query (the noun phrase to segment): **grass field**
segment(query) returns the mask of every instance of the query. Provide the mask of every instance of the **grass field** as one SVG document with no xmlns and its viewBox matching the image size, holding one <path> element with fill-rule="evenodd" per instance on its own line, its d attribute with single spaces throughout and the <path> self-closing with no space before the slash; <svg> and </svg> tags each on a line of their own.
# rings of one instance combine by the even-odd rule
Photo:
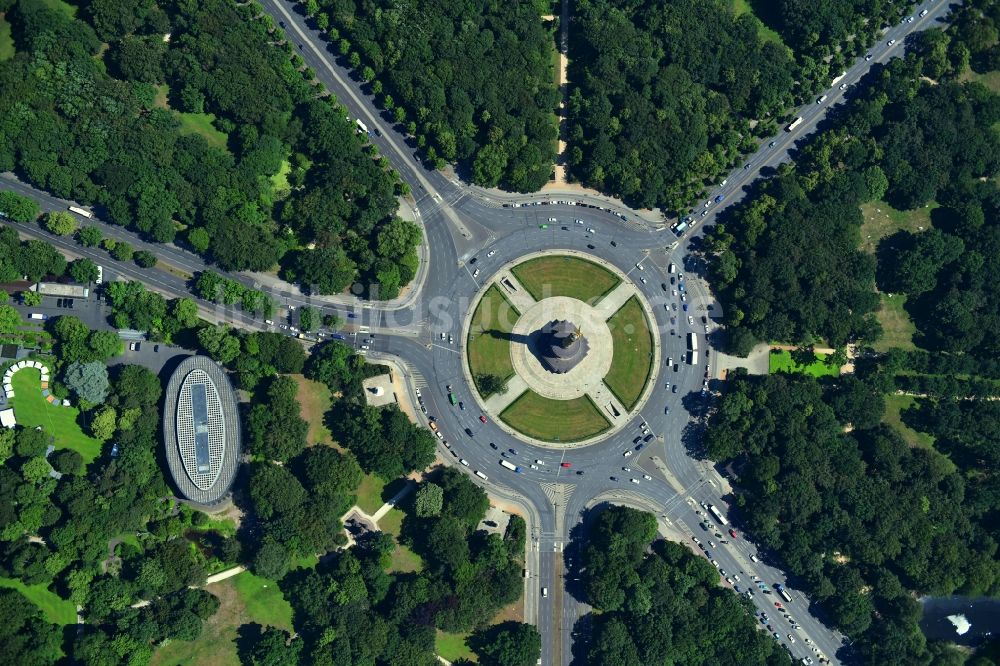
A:
<svg viewBox="0 0 1000 666">
<path fill-rule="evenodd" d="M 463 658 L 473 661 L 477 661 L 476 656 L 465 643 L 469 635 L 468 633 L 449 633 L 439 630 L 436 632 L 435 645 L 435 650 L 438 655 L 450 662 Z"/>
<path fill-rule="evenodd" d="M 221 603 L 218 611 L 204 623 L 204 628 L 200 636 L 194 641 L 171 641 L 155 650 L 150 666 L 240 666 L 236 643 L 239 627 L 244 624 L 255 623 L 291 630 L 292 609 L 275 583 L 246 572 L 205 588 L 219 598 Z"/>
<path fill-rule="evenodd" d="M 992 71 L 981 74 L 974 72 L 970 70 L 960 79 L 964 81 L 967 80 L 976 81 L 982 84 L 995 93 L 1000 93 L 1000 71 Z"/>
<path fill-rule="evenodd" d="M 881 307 L 877 314 L 877 318 L 884 330 L 883 336 L 871 346 L 877 351 L 884 352 L 891 348 L 901 348 L 907 350 L 913 350 L 917 348 L 912 339 L 917 330 L 905 308 L 906 294 L 893 294 L 891 298 L 886 294 L 881 294 Z"/>
<path fill-rule="evenodd" d="M 824 362 L 825 354 L 815 353 L 817 361 L 806 366 L 800 366 L 792 360 L 791 352 L 787 350 L 772 350 L 769 355 L 769 372 L 803 373 L 816 377 L 839 375 L 839 368 L 828 365 Z"/>
<path fill-rule="evenodd" d="M 864 221 L 861 228 L 861 240 L 860 249 L 869 253 L 874 253 L 881 239 L 900 230 L 905 230 L 915 233 L 928 229 L 931 225 L 930 212 L 939 205 L 933 201 L 926 207 L 908 211 L 898 211 L 883 201 L 861 204 Z"/>
<path fill-rule="evenodd" d="M 225 149 L 227 147 L 228 135 L 216 129 L 212 123 L 215 118 L 214 114 L 206 113 L 187 113 L 175 112 L 181 123 L 180 134 L 198 134 L 204 137 L 209 145 Z"/>
<path fill-rule="evenodd" d="M 594 304 L 618 285 L 621 281 L 614 273 L 590 261 L 569 256 L 549 256 L 531 259 L 512 268 L 512 273 L 537 302 L 545 297 L 566 296 Z"/>
<path fill-rule="evenodd" d="M 8 60 L 15 55 L 15 47 L 12 36 L 11 25 L 5 19 L 3 13 L 0 13 L 0 61 Z"/>
<path fill-rule="evenodd" d="M 27 368 L 14 373 L 12 380 L 15 396 L 12 401 L 16 419 L 19 424 L 30 427 L 41 426 L 52 436 L 56 447 L 73 449 L 80 453 L 86 463 L 91 463 L 100 453 L 103 444 L 98 440 L 84 434 L 76 421 L 80 410 L 73 407 L 59 407 L 49 404 L 40 393 L 40 373 L 37 369 Z"/>
<path fill-rule="evenodd" d="M 932 449 L 934 444 L 934 438 L 928 434 L 917 431 L 904 424 L 901 419 L 901 412 L 914 405 L 916 398 L 911 396 L 889 394 L 885 396 L 885 413 L 882 420 L 899 432 L 910 447 Z"/>
<path fill-rule="evenodd" d="M 472 376 L 491 374 L 506 379 L 514 375 L 514 370 L 510 355 L 510 341 L 504 337 L 496 337 L 493 333 L 509 334 L 519 314 L 497 287 L 493 286 L 485 292 L 472 317 L 467 344 L 468 362 Z"/>
<path fill-rule="evenodd" d="M 357 496 L 356 504 L 366 513 L 370 515 L 377 511 L 384 503 L 382 495 L 385 483 L 381 478 L 372 474 L 369 474 L 364 477 L 356 492 Z"/>
<path fill-rule="evenodd" d="M 0 586 L 17 590 L 40 609 L 49 622 L 62 626 L 76 623 L 76 610 L 74 604 L 68 600 L 62 598 L 47 589 L 46 585 L 42 584 L 27 586 L 19 580 L 15 579 L 0 578 Z"/>
<path fill-rule="evenodd" d="M 332 402 L 332 396 L 328 387 L 323 383 L 307 379 L 301 374 L 291 375 L 298 385 L 297 399 L 300 404 L 300 415 L 309 425 L 307 436 L 307 442 L 311 445 L 331 442 L 331 434 L 324 422 L 324 417 Z"/>
<path fill-rule="evenodd" d="M 586 396 L 571 400 L 555 400 L 543 397 L 528 389 L 501 413 L 500 418 L 511 427 L 531 437 L 546 441 L 559 442 L 574 442 L 593 436 L 607 429 L 610 425 L 595 404 Z M 553 414 L 558 414 L 558 418 L 553 418 Z"/>
<path fill-rule="evenodd" d="M 611 367 L 604 381 L 626 409 L 630 410 L 640 397 L 651 374 L 653 342 L 651 333 L 642 307 L 636 298 L 632 296 L 608 321 L 611 330 L 614 349 Z"/>
<path fill-rule="evenodd" d="M 288 159 L 282 161 L 279 171 L 271 177 L 271 183 L 275 192 L 283 192 L 289 190 L 290 188 L 287 177 L 291 170 L 291 165 Z"/>
</svg>

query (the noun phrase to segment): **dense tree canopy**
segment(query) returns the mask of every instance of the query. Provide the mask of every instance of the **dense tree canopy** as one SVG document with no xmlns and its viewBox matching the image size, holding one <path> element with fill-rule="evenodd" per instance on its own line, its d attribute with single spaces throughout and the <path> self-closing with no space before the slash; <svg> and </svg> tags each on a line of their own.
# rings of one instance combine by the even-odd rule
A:
<svg viewBox="0 0 1000 666">
<path fill-rule="evenodd" d="M 553 113 L 559 101 L 552 70 L 553 32 L 540 18 L 550 9 L 545 2 L 485 2 L 446 0 L 420 0 L 402 5 L 391 0 L 322 0 L 305 4 L 308 13 L 318 8 L 318 16 L 334 27 L 330 31 L 331 41 L 339 41 L 341 54 L 358 53 L 361 77 L 378 85 L 380 102 L 401 123 L 409 122 L 430 161 L 459 161 L 470 171 L 473 182 L 490 187 L 498 185 L 517 191 L 535 191 L 548 182 L 555 155 L 556 126 Z"/>
</svg>

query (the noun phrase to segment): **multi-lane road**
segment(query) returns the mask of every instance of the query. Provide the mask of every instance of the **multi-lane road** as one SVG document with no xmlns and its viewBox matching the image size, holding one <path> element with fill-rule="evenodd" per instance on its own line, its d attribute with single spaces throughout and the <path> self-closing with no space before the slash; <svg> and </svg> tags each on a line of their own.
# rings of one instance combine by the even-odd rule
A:
<svg viewBox="0 0 1000 666">
<path fill-rule="evenodd" d="M 940 24 L 947 8 L 943 0 L 925 3 L 927 15 L 891 27 L 871 51 L 871 59 L 860 58 L 833 87 L 797 112 L 804 120 L 793 130 L 769 139 L 717 188 L 694 210 L 695 225 L 679 239 L 664 226 L 646 224 L 639 214 L 612 214 L 605 197 L 589 194 L 551 194 L 544 205 L 526 205 L 540 200 L 539 195 L 503 199 L 524 205 L 503 207 L 483 196 L 483 192 L 423 166 L 407 139 L 374 106 L 373 100 L 339 63 L 332 50 L 293 5 L 263 0 L 264 9 L 280 24 L 319 79 L 355 117 L 377 132 L 371 139 L 413 190 L 414 206 L 426 238 L 421 271 L 412 293 L 391 303 L 363 303 L 351 296 L 307 297 L 288 284 L 272 289 L 255 275 L 229 275 L 250 287 L 268 289 L 282 306 L 310 305 L 339 313 L 356 335 L 348 339 L 373 357 L 394 356 L 406 371 L 411 391 L 419 388 L 428 413 L 437 419 L 450 447 L 441 446 L 441 456 L 455 464 L 460 457 L 489 476 L 489 482 L 471 476 L 491 493 L 521 506 L 530 527 L 525 615 L 543 633 L 543 664 L 568 664 L 572 659 L 573 631 L 586 629 L 579 621 L 588 610 L 565 584 L 564 548 L 594 502 L 617 501 L 650 508 L 666 533 L 677 535 L 696 550 L 693 535 L 705 543 L 719 567 L 743 589 L 757 589 L 750 580 L 754 575 L 768 584 L 785 583 L 784 575 L 760 555 L 747 534 L 734 538 L 705 514 L 704 503 L 726 509 L 727 483 L 709 462 L 691 457 L 685 443 L 698 434 L 701 412 L 712 396 L 703 392 L 704 361 L 695 367 L 683 363 L 688 331 L 695 333 L 706 350 L 723 316 L 686 245 L 728 206 L 745 196 L 745 188 L 766 168 L 788 160 L 795 143 L 815 130 L 817 124 L 874 66 L 902 53 L 907 33 Z M 568 249 L 586 252 L 628 273 L 653 309 L 662 358 L 672 357 L 679 366 L 657 368 L 657 389 L 628 426 L 596 444 L 563 450 L 519 442 L 489 419 L 481 423 L 479 401 L 464 379 L 462 323 L 479 290 L 501 265 L 532 252 Z M 105 234 L 155 252 L 168 270 L 144 269 L 110 260 L 105 253 L 48 234 L 35 227 L 17 225 L 23 234 L 46 238 L 65 252 L 92 258 L 125 278 L 140 280 L 167 295 L 188 295 L 187 277 L 207 267 L 200 257 L 178 246 L 147 243 L 122 228 L 95 220 Z M 787 605 L 798 630 L 774 609 L 775 595 L 757 591 L 750 601 L 765 612 L 795 658 L 818 658 L 814 648 L 834 662 L 843 638 L 810 613 L 807 600 L 793 588 L 794 601 Z M 64 210 L 69 203 L 42 193 L 4 174 L 0 186 L 34 196 L 45 210 Z M 219 320 L 247 327 L 266 328 L 263 320 L 201 302 Z M 690 312 L 670 292 L 668 264 L 674 263 L 685 276 Z M 524 470 L 517 475 L 502 468 L 491 442 L 506 451 Z M 636 453 L 633 442 L 645 426 L 656 439 Z M 453 384 L 468 409 L 451 406 L 444 388 Z M 635 278 L 635 265 L 643 262 L 645 282 Z M 664 389 L 667 381 L 679 388 L 676 394 Z M 797 637 L 795 644 L 783 639 L 789 632 Z M 695 326 L 688 326 L 686 314 L 694 316 Z"/>
</svg>

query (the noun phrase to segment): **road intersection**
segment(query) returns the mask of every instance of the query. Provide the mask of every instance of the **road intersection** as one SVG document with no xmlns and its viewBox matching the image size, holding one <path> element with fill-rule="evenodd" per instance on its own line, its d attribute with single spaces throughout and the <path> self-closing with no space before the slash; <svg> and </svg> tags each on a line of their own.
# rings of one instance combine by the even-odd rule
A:
<svg viewBox="0 0 1000 666">
<path fill-rule="evenodd" d="M 376 107 L 303 15 L 277 0 L 263 0 L 264 9 L 281 25 L 319 79 L 348 110 L 349 115 L 380 131 L 370 138 L 413 190 L 413 206 L 425 231 L 426 250 L 419 283 L 408 296 L 391 303 L 363 303 L 352 296 L 310 297 L 290 287 L 272 292 L 282 306 L 313 306 L 342 316 L 372 359 L 393 357 L 407 370 L 410 391 L 419 388 L 428 414 L 435 417 L 449 444 L 440 454 L 454 464 L 461 457 L 490 478 L 470 477 L 495 497 L 520 507 L 529 525 L 525 616 L 543 635 L 542 664 L 562 665 L 572 662 L 574 633 L 586 634 L 586 608 L 573 587 L 563 585 L 575 572 L 563 556 L 572 536 L 584 531 L 588 508 L 603 500 L 647 507 L 658 517 L 663 532 L 683 539 L 696 551 L 692 537 L 719 542 L 710 550 L 720 569 L 740 576 L 745 590 L 754 575 L 771 585 L 788 581 L 744 535 L 734 538 L 707 514 L 708 503 L 724 511 L 731 488 L 710 462 L 693 456 L 716 380 L 709 369 L 710 391 L 704 391 L 705 360 L 693 366 L 684 361 L 689 331 L 700 338 L 707 355 L 724 315 L 705 282 L 704 265 L 688 246 L 727 207 L 745 196 L 745 188 L 765 170 L 788 160 L 796 142 L 811 133 L 828 112 L 875 65 L 902 53 L 906 34 L 939 24 L 946 12 L 945 2 L 927 2 L 928 15 L 888 29 L 870 60 L 860 59 L 846 71 L 847 89 L 831 88 L 821 102 L 801 108 L 802 124 L 762 145 L 708 200 L 722 194 L 723 202 L 696 209 L 696 225 L 678 240 L 664 222 L 650 222 L 648 212 L 629 212 L 595 193 L 500 195 L 464 184 L 422 164 L 411 142 Z M 626 274 L 651 305 L 662 358 L 674 363 L 657 365 L 653 395 L 627 426 L 594 444 L 568 450 L 517 441 L 491 419 L 481 423 L 478 410 L 461 410 L 450 404 L 445 387 L 450 383 L 470 406 L 478 403 L 466 378 L 463 323 L 480 290 L 504 264 L 526 255 L 557 250 L 581 252 L 613 265 Z M 15 225 L 22 234 L 46 239 L 65 252 L 88 257 L 129 279 L 136 279 L 169 296 L 189 296 L 188 276 L 209 268 L 201 258 L 179 246 L 150 243 L 114 225 L 94 220 L 104 233 L 153 252 L 175 271 L 154 270 L 109 260 L 103 251 L 85 248 L 34 227 Z M 794 601 L 787 605 L 800 628 L 793 632 L 805 638 L 834 663 L 843 639 L 813 615 L 806 597 L 793 590 Z M 262 319 L 205 302 L 199 304 L 217 320 L 248 328 L 268 329 Z M 45 210 L 65 210 L 70 203 L 42 193 L 4 174 L 0 186 L 34 197 Z M 517 447 L 521 474 L 504 470 L 490 442 L 502 449 Z M 687 302 L 671 293 L 671 262 L 685 278 Z M 750 600 L 774 617 L 773 597 L 758 591 Z M 788 646 L 795 659 L 816 656 L 802 640 Z M 649 431 L 656 439 L 638 452 L 634 440 Z M 263 286 L 252 275 L 227 275 L 257 289 Z M 644 283 L 634 274 L 637 263 L 645 263 Z M 782 635 L 793 631 L 790 625 L 775 627 Z M 667 381 L 678 388 L 676 394 L 664 388 Z M 651 476 L 632 485 L 629 477 Z"/>
</svg>

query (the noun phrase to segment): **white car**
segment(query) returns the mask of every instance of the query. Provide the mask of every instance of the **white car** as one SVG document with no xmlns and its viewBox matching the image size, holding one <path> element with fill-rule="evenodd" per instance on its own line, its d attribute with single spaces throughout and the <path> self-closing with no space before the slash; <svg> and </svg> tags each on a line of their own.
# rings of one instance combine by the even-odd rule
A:
<svg viewBox="0 0 1000 666">
<path fill-rule="evenodd" d="M 463 458 L 458 461 L 464 466 L 468 467 L 469 465 L 468 461 Z"/>
<path fill-rule="evenodd" d="M 928 14 L 929 10 L 925 9 L 920 12 L 919 16 L 922 17 L 926 16 Z"/>
<path fill-rule="evenodd" d="M 587 228 L 587 232 L 590 233 L 596 233 L 594 229 L 592 228 Z"/>
<path fill-rule="evenodd" d="M 896 43 L 896 39 L 891 39 L 887 42 L 887 46 L 891 47 L 892 46 Z"/>
<path fill-rule="evenodd" d="M 631 456 L 633 452 L 631 450 L 627 450 L 623 453 L 623 457 L 625 457 L 626 458 Z"/>
<path fill-rule="evenodd" d="M 474 279 L 476 276 L 477 278 L 480 273 L 480 269 L 476 269 L 473 274 Z"/>
<path fill-rule="evenodd" d="M 715 560 L 711 560 L 711 563 L 717 568 L 721 567 L 720 566 L 719 563 Z"/>
<path fill-rule="evenodd" d="M 643 477 L 646 480 L 651 481 L 652 479 L 653 478 L 649 475 L 648 474 L 644 474 Z"/>
<path fill-rule="evenodd" d="M 580 224 L 580 225 L 584 224 L 584 221 L 581 219 L 576 219 L 575 222 L 576 224 Z"/>
<path fill-rule="evenodd" d="M 848 88 L 849 84 L 848 83 L 844 83 L 840 85 L 840 90 L 845 90 Z"/>
<path fill-rule="evenodd" d="M 647 282 L 646 278 L 642 277 L 640 279 L 643 284 L 646 284 Z"/>
<path fill-rule="evenodd" d="M 866 54 L 865 59 L 867 61 L 869 61 L 873 59 L 873 55 L 870 53 L 868 54 Z"/>
<path fill-rule="evenodd" d="M 533 464 L 530 464 L 530 468 L 535 470 L 539 469 L 537 465 Z"/>
<path fill-rule="evenodd" d="M 548 222 L 552 223 L 557 222 L 557 218 L 553 217 L 549 217 L 551 218 L 548 218 Z"/>
<path fill-rule="evenodd" d="M 491 250 L 487 255 L 488 258 L 493 256 L 496 254 L 496 250 Z"/>
<path fill-rule="evenodd" d="M 641 263 L 637 263 L 636 266 L 637 269 L 641 271 L 645 270 Z"/>
<path fill-rule="evenodd" d="M 688 323 L 693 326 L 694 322 L 693 317 L 689 315 L 687 319 L 688 319 Z"/>
<path fill-rule="evenodd" d="M 535 464 L 542 466 L 546 464 L 541 460 L 535 460 Z"/>
<path fill-rule="evenodd" d="M 634 478 L 630 478 L 630 482 L 637 485 L 640 483 L 638 479 Z"/>
</svg>

